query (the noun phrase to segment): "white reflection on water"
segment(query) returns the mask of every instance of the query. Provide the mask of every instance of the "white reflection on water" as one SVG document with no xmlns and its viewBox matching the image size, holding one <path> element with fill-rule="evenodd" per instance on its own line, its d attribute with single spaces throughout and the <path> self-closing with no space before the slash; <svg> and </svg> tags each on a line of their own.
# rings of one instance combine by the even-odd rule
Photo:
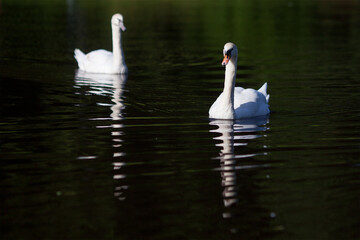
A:
<svg viewBox="0 0 360 240">
<path fill-rule="evenodd" d="M 89 87 L 88 94 L 91 94 L 105 96 L 110 96 L 113 104 L 103 103 L 97 103 L 98 106 L 110 107 L 111 111 L 110 118 L 104 116 L 88 119 L 91 120 L 96 120 L 100 121 L 112 120 L 110 125 L 98 125 L 97 128 L 112 128 L 111 134 L 113 143 L 112 146 L 114 150 L 113 155 L 113 164 L 114 174 L 113 179 L 119 181 L 127 177 L 125 175 L 120 173 L 122 168 L 127 164 L 120 159 L 126 154 L 120 150 L 121 148 L 123 140 L 121 138 L 124 134 L 121 129 L 125 126 L 120 121 L 124 119 L 123 112 L 125 105 L 123 99 L 123 95 L 127 79 L 127 75 L 121 74 L 99 74 L 89 73 L 78 70 L 76 73 L 75 82 L 75 87 L 80 88 L 83 86 Z M 129 187 L 126 185 L 122 185 L 121 182 L 114 188 L 114 196 L 120 200 L 125 200 L 125 196 L 124 191 Z"/>
<path fill-rule="evenodd" d="M 222 180 L 221 184 L 224 189 L 223 192 L 223 201 L 225 207 L 230 207 L 236 204 L 238 200 L 237 178 L 236 173 L 237 170 L 261 167 L 267 167 L 264 165 L 243 165 L 239 164 L 238 159 L 250 158 L 260 154 L 235 154 L 235 147 L 245 147 L 251 140 L 265 136 L 263 133 L 267 129 L 264 125 L 268 122 L 268 116 L 259 117 L 250 119 L 238 120 L 234 121 L 230 120 L 213 120 L 208 124 L 216 126 L 219 128 L 209 131 L 221 134 L 213 138 L 220 142 L 215 145 L 221 148 L 218 159 L 220 160 L 220 168 L 214 170 L 220 171 Z M 223 213 L 223 217 L 227 218 L 231 217 L 231 213 Z M 262 154 L 267 154 L 264 151 Z"/>
</svg>

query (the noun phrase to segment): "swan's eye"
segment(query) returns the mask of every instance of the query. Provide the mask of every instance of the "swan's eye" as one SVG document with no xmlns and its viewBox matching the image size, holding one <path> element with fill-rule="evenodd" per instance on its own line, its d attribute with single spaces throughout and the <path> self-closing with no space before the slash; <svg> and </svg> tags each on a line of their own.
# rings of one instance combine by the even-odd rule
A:
<svg viewBox="0 0 360 240">
<path fill-rule="evenodd" d="M 232 48 L 226 51 L 225 48 L 223 54 L 224 52 L 224 56 L 228 56 L 226 57 L 231 58 L 231 52 L 233 49 Z"/>
<path fill-rule="evenodd" d="M 232 48 L 230 49 L 226 51 L 225 50 L 224 48 L 224 55 L 229 56 L 227 57 L 231 57 L 231 53 L 233 49 Z"/>
</svg>

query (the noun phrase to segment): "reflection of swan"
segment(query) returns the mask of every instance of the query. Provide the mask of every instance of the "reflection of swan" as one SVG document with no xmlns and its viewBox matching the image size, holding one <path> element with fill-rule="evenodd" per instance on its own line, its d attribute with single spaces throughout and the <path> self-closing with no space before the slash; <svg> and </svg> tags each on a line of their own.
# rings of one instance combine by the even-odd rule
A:
<svg viewBox="0 0 360 240">
<path fill-rule="evenodd" d="M 114 103 L 111 107 L 112 112 L 110 116 L 111 116 L 112 120 L 120 120 L 124 118 L 122 112 L 125 107 L 123 103 L 122 97 L 124 90 L 124 86 L 127 79 L 127 75 L 117 75 L 101 74 L 89 73 L 78 70 L 76 73 L 75 82 L 77 87 L 84 86 L 89 86 L 90 88 L 89 94 L 90 93 L 97 95 L 103 95 L 107 96 L 111 95 Z M 119 124 L 114 124 L 111 126 L 119 126 Z M 98 103 L 99 105 L 103 105 L 107 106 L 107 104 L 102 104 Z"/>
<path fill-rule="evenodd" d="M 123 22 L 123 15 L 116 13 L 118 14 L 114 14 L 111 20 L 112 28 L 112 35 L 113 53 L 102 49 L 93 51 L 85 55 L 81 50 L 75 48 L 74 56 L 78 63 L 80 70 L 88 72 L 96 73 L 119 74 L 127 74 L 127 67 L 125 63 L 124 53 L 122 47 L 122 35 L 121 31 L 125 31 L 126 29 Z"/>
<path fill-rule="evenodd" d="M 100 74 L 84 72 L 80 70 L 76 70 L 75 85 L 78 87 L 84 86 L 88 86 L 90 89 L 89 93 L 96 95 L 108 96 L 112 96 L 112 101 L 116 104 L 121 104 L 121 98 L 123 94 L 125 84 L 127 79 L 127 75 L 120 75 Z"/>
<path fill-rule="evenodd" d="M 113 157 L 113 168 L 116 173 L 114 174 L 113 178 L 116 180 L 124 179 L 126 175 L 118 173 L 123 166 L 125 166 L 125 162 L 121 161 L 121 158 L 126 154 L 118 150 L 122 145 L 123 139 L 122 141 L 121 137 L 124 133 L 120 130 L 123 128 L 123 124 L 121 122 L 124 118 L 122 113 L 125 107 L 123 100 L 124 87 L 127 79 L 127 75 L 119 75 L 99 74 L 89 73 L 81 71 L 77 71 L 75 81 L 77 87 L 85 86 L 89 86 L 91 90 L 89 92 L 93 94 L 107 96 L 111 95 L 114 104 L 110 107 L 112 111 L 111 115 L 112 123 L 110 127 L 114 129 L 111 132 L 113 144 L 112 146 L 114 150 Z M 120 201 L 125 199 L 123 192 L 129 187 L 126 185 L 118 185 L 115 189 L 114 194 Z M 97 103 L 104 106 L 108 106 L 107 104 L 103 104 Z M 101 128 L 104 126 L 99 126 L 97 127 Z"/>
<path fill-rule="evenodd" d="M 241 87 L 235 87 L 237 62 L 237 55 L 238 53 L 236 45 L 232 43 L 227 43 L 224 47 L 224 59 L 221 65 L 226 66 L 224 87 L 223 91 L 211 107 L 209 111 L 209 117 L 215 119 L 234 119 L 251 118 L 257 116 L 266 115 L 270 112 L 269 109 L 268 103 L 270 95 L 266 94 L 267 86 L 266 82 L 259 90 L 249 89 L 245 89 Z"/>
<path fill-rule="evenodd" d="M 236 185 L 236 175 L 235 168 L 236 164 L 234 154 L 234 138 L 233 121 L 219 120 L 220 121 L 214 121 L 210 122 L 210 125 L 217 125 L 219 129 L 211 130 L 213 132 L 221 133 L 221 136 L 215 137 L 214 139 L 223 141 L 215 146 L 223 147 L 220 153 L 220 168 L 222 179 L 222 186 L 224 187 L 223 196 L 225 206 L 228 207 L 238 202 L 237 196 Z"/>
<path fill-rule="evenodd" d="M 234 121 L 232 120 L 214 120 L 209 123 L 219 128 L 209 131 L 211 132 L 220 133 L 221 135 L 213 138 L 216 140 L 220 140 L 222 142 L 215 145 L 221 147 L 220 156 L 220 169 L 218 169 L 221 173 L 222 181 L 222 185 L 224 188 L 223 194 L 224 206 L 228 207 L 232 206 L 238 202 L 238 191 L 236 181 L 236 171 L 238 170 L 259 167 L 263 167 L 263 165 L 259 166 L 250 165 L 246 166 L 237 164 L 237 159 L 247 158 L 255 156 L 257 154 L 250 154 L 236 155 L 234 151 L 234 146 L 244 146 L 248 144 L 245 141 L 263 136 L 258 133 L 260 131 L 264 131 L 267 129 L 263 125 L 267 123 L 268 119 L 268 115 L 255 118 Z M 224 217 L 228 217 L 230 213 L 224 213 Z M 240 143 L 235 143 L 235 141 L 243 141 Z"/>
</svg>

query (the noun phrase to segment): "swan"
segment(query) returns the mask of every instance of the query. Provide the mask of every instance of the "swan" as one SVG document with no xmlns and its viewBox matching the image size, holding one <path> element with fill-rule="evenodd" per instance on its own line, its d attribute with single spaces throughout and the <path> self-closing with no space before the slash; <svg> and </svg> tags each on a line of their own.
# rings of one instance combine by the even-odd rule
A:
<svg viewBox="0 0 360 240">
<path fill-rule="evenodd" d="M 270 95 L 267 94 L 267 82 L 258 90 L 250 89 L 245 89 L 241 87 L 235 87 L 238 51 L 235 43 L 225 43 L 223 53 L 224 57 L 222 64 L 225 68 L 225 78 L 223 91 L 209 109 L 209 118 L 214 119 L 239 119 L 250 118 L 258 116 L 266 115 L 270 112 L 268 103 Z"/>
<path fill-rule="evenodd" d="M 122 47 L 122 31 L 125 31 L 126 29 L 123 22 L 123 16 L 118 13 L 113 15 L 111 20 L 112 32 L 112 36 L 113 52 L 108 51 L 103 49 L 95 50 L 85 55 L 81 50 L 77 49 L 74 50 L 74 56 L 78 63 L 79 69 L 86 72 L 96 73 L 115 74 L 126 74 L 128 70 L 125 62 L 124 53 Z"/>
</svg>

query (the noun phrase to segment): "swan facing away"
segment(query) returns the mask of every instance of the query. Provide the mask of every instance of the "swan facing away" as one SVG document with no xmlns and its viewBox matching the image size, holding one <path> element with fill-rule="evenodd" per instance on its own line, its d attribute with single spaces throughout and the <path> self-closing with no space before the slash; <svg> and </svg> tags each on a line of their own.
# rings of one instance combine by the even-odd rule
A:
<svg viewBox="0 0 360 240">
<path fill-rule="evenodd" d="M 118 13 L 113 15 L 111 20 L 112 32 L 112 39 L 113 51 L 111 52 L 103 49 L 95 50 L 85 55 L 80 49 L 75 49 L 74 56 L 78 63 L 79 69 L 86 72 L 96 73 L 115 74 L 126 74 L 128 70 L 125 62 L 124 53 L 122 47 L 122 31 L 125 31 L 126 29 L 123 22 L 123 16 Z"/>
<path fill-rule="evenodd" d="M 225 78 L 223 91 L 209 109 L 209 118 L 214 119 L 239 119 L 250 118 L 258 116 L 266 115 L 270 112 L 268 103 L 270 95 L 267 94 L 267 82 L 258 90 L 250 89 L 245 89 L 241 87 L 235 87 L 236 78 L 237 60 L 238 51 L 236 45 L 232 43 L 226 43 L 223 50 L 224 58 L 222 64 L 225 68 Z"/>
</svg>

